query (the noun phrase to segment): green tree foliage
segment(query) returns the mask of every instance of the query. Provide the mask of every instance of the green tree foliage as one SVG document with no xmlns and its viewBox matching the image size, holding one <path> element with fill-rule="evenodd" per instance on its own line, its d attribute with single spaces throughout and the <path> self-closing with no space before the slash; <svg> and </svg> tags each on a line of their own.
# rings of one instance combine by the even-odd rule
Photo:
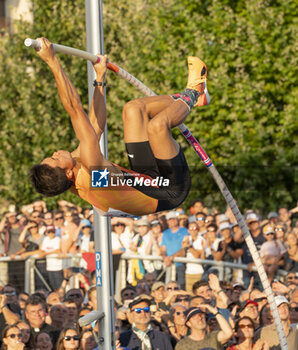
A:
<svg viewBox="0 0 298 350">
<path fill-rule="evenodd" d="M 293 206 L 296 200 L 295 183 L 296 156 L 295 131 L 297 116 L 297 23 L 297 7 L 294 0 L 252 0 L 248 1 L 216 0 L 148 0 L 110 1 L 104 1 L 104 19 L 105 49 L 111 60 L 138 78 L 158 94 L 167 94 L 183 91 L 187 78 L 187 56 L 192 55 L 201 57 L 208 65 L 208 87 L 211 97 L 211 105 L 191 111 L 186 123 L 205 149 L 224 178 L 242 210 L 251 207 L 267 213 L 282 205 Z M 1 188 L 4 198 L 24 204 L 38 197 L 27 180 L 29 167 L 57 148 L 73 149 L 76 144 L 69 120 L 61 105 L 55 87 L 54 80 L 47 66 L 30 50 L 23 47 L 24 37 L 46 36 L 54 42 L 83 49 L 85 45 L 85 17 L 83 0 L 70 1 L 54 0 L 46 2 L 35 0 L 33 8 L 34 26 L 21 22 L 21 29 L 12 36 L 5 34 L 0 38 L 1 56 L 0 88 L 1 92 L 0 116 L 1 162 Z M 109 152 L 110 158 L 124 166 L 128 165 L 124 150 L 123 135 L 121 112 L 124 103 L 142 94 L 109 71 L 108 76 L 107 102 L 108 106 Z M 208 206 L 224 206 L 224 202 L 211 177 L 193 150 L 178 132 L 174 131 L 185 152 L 192 172 L 193 184 L 188 201 L 197 196 L 204 198 Z M 59 55 L 62 64 L 77 88 L 83 103 L 87 109 L 87 90 L 86 63 L 76 58 Z"/>
</svg>

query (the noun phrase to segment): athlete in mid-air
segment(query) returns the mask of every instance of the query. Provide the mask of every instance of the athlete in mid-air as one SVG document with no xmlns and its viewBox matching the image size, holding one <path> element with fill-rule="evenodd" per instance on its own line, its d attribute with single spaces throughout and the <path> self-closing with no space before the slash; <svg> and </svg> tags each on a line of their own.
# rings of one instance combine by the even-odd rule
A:
<svg viewBox="0 0 298 350">
<path fill-rule="evenodd" d="M 123 111 L 124 137 L 131 170 L 126 169 L 107 160 L 103 155 L 100 148 L 99 141 L 106 122 L 106 112 L 104 96 L 104 84 L 107 67 L 107 57 L 98 55 L 100 59 L 99 63 L 93 64 L 96 74 L 95 89 L 92 103 L 88 117 L 83 108 L 78 93 L 60 65 L 56 56 L 51 42 L 45 38 L 40 38 L 41 48 L 37 53 L 48 65 L 53 72 L 62 104 L 69 115 L 76 135 L 80 142 L 78 148 L 71 153 L 64 150 L 59 150 L 31 169 L 31 179 L 37 191 L 46 196 L 54 196 L 69 190 L 84 199 L 98 209 L 100 214 L 119 214 L 144 215 L 155 212 L 172 209 L 179 206 L 187 197 L 191 183 L 189 170 L 183 153 L 179 145 L 172 137 L 171 129 L 183 123 L 193 106 L 203 106 L 209 104 L 209 97 L 206 84 L 207 70 L 206 64 L 196 57 L 188 57 L 189 76 L 186 90 L 177 95 L 147 97 L 131 101 L 125 104 Z M 91 186 L 91 169 L 102 170 L 104 175 L 109 173 L 114 187 L 95 188 Z M 158 178 L 157 182 L 151 181 Z M 137 177 L 139 181 L 133 181 Z"/>
</svg>

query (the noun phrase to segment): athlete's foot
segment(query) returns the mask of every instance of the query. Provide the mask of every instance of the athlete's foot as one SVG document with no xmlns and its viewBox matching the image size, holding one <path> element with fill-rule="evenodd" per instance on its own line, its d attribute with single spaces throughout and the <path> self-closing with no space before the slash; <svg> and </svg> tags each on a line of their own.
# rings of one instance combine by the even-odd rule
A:
<svg viewBox="0 0 298 350">
<path fill-rule="evenodd" d="M 189 56 L 188 59 L 188 66 L 189 72 L 187 86 L 186 88 L 198 91 L 200 94 L 195 105 L 198 107 L 210 104 L 210 97 L 207 88 L 207 68 L 206 64 L 197 57 Z"/>
</svg>

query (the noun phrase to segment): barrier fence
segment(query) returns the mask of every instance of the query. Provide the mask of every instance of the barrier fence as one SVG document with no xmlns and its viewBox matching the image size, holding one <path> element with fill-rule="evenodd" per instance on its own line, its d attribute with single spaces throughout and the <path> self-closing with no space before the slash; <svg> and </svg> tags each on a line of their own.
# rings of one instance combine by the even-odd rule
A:
<svg viewBox="0 0 298 350">
<path fill-rule="evenodd" d="M 45 269 L 45 259 L 41 259 L 36 256 L 32 256 L 24 260 L 17 256 L 13 261 L 8 257 L 0 257 L 0 284 L 4 285 L 11 281 L 9 274 L 10 270 L 9 265 L 12 264 L 12 269 L 16 275 L 16 280 L 23 281 L 23 290 L 30 294 L 37 289 L 42 287 L 50 292 L 51 288 L 47 278 L 47 273 Z M 224 280 L 225 267 L 232 269 L 234 276 L 239 275 L 239 271 L 247 270 L 247 265 L 239 263 L 199 259 L 193 259 L 177 257 L 169 267 L 163 269 L 157 279 L 163 279 L 166 283 L 175 279 L 176 273 L 175 262 L 198 264 L 212 267 L 218 271 L 219 280 Z M 114 293 L 116 300 L 120 301 L 120 291 L 128 284 L 127 279 L 128 263 L 133 259 L 137 259 L 154 262 L 159 261 L 163 261 L 163 257 L 148 255 L 122 254 L 119 261 L 118 267 L 115 271 L 115 291 Z M 80 267 L 82 258 L 80 254 L 67 254 L 66 258 L 61 258 L 64 268 Z M 76 272 L 73 275 L 70 279 L 70 288 L 79 288 L 79 282 Z M 289 272 L 282 270 L 277 270 L 277 277 L 285 276 Z M 16 270 L 16 263 L 23 264 L 23 268 Z M 56 253 L 47 257 L 59 257 Z M 252 267 L 252 271 L 257 271 L 256 267 Z M 242 282 L 240 276 L 236 282 Z M 38 279 L 38 286 L 35 284 Z M 103 281 L 106 279 L 103 275 Z"/>
</svg>

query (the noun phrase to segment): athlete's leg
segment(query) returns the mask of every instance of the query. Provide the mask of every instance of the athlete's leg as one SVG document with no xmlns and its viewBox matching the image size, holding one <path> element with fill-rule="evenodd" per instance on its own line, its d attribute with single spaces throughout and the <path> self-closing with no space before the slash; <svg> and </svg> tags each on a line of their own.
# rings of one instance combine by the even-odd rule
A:
<svg viewBox="0 0 298 350">
<path fill-rule="evenodd" d="M 124 138 L 126 143 L 139 142 L 143 142 L 149 140 L 147 129 L 149 120 L 175 102 L 171 96 L 154 96 L 152 97 L 147 97 L 134 100 L 129 102 L 124 106 L 123 111 Z"/>
<path fill-rule="evenodd" d="M 188 60 L 189 73 L 187 87 L 185 91 L 181 93 L 179 99 L 163 110 L 148 122 L 148 133 L 150 146 L 156 159 L 173 159 L 179 152 L 179 146 L 172 136 L 171 129 L 183 123 L 191 109 L 194 105 L 201 106 L 209 103 L 208 94 L 206 86 L 207 67 L 200 59 L 193 57 L 189 57 Z"/>
</svg>

